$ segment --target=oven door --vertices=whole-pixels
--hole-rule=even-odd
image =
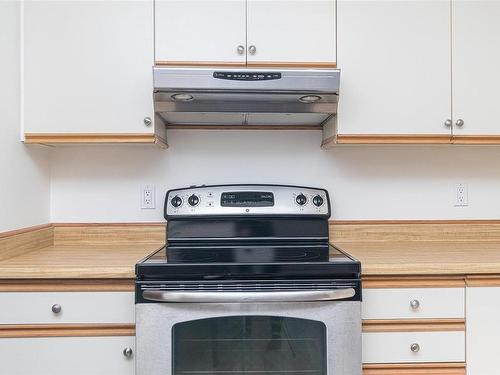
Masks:
[[[361,354],[361,309],[359,301],[341,301],[348,296],[337,290],[330,293],[331,298],[326,298],[329,291],[247,292],[145,292],[144,298],[157,301],[153,303],[137,303],[136,308],[136,363],[137,375],[258,374],[331,375],[362,375]]]

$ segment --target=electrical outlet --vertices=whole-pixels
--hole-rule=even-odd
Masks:
[[[468,206],[468,189],[467,184],[464,184],[460,183],[462,184],[457,184],[455,187],[454,202],[454,206],[459,207],[463,207]]]
[[[146,185],[141,188],[141,209],[155,209],[155,189],[154,185]]]

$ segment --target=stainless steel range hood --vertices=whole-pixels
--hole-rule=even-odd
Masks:
[[[336,115],[339,91],[340,69],[284,69],[280,70],[270,69],[223,69],[154,67],[154,102],[156,114],[170,127],[233,126],[277,127],[281,126],[294,127],[321,127]]]

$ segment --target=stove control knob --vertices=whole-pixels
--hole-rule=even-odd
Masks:
[[[313,204],[317,207],[321,207],[319,206],[323,205],[324,201],[322,197],[318,195],[317,195],[313,197]]]
[[[305,195],[301,193],[302,194],[297,195],[295,201],[296,199],[296,203],[301,206],[305,205],[307,203],[307,199]]]
[[[181,198],[177,195],[171,199],[171,205],[176,208],[180,207],[182,204],[183,203],[182,198]]]
[[[199,198],[197,195],[193,194],[188,199],[188,201],[189,205],[193,206],[193,207],[199,204],[200,199]]]

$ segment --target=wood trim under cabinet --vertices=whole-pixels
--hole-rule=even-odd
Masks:
[[[213,67],[215,68],[220,67],[265,68],[336,68],[337,66],[336,62],[275,62],[267,61],[239,62],[205,61],[164,61],[160,60],[155,62],[155,66],[184,67]]]
[[[135,279],[129,279],[47,279],[2,279],[0,282],[0,292],[132,292],[135,288]]]
[[[398,275],[396,276],[368,276],[362,277],[362,283],[363,289],[381,289],[404,288],[460,288],[465,287],[465,276],[406,276]]]
[[[335,138],[335,142],[338,144],[451,144],[451,135],[434,135],[430,134],[426,135],[418,134],[412,135],[414,134],[367,134],[363,135],[359,134],[338,134]],[[331,137],[325,140],[322,145],[324,147],[328,146],[332,141]]]
[[[0,338],[22,338],[45,337],[89,337],[112,336],[135,336],[135,325],[131,324],[43,324],[41,325],[0,325]]]
[[[500,135],[454,135],[452,139],[452,144],[473,145],[495,145],[500,144]]]
[[[246,62],[238,62],[206,61],[171,61],[157,60],[155,62],[155,66],[176,67],[215,67],[213,68],[220,67],[246,67]]]
[[[386,319],[382,320],[363,320],[362,325],[362,331],[365,332],[433,332],[458,331],[465,331],[465,319],[407,319],[403,320],[397,319]]]
[[[465,280],[467,287],[500,287],[500,275],[467,275],[465,279]]]
[[[262,61],[247,61],[247,67],[252,68],[298,68],[315,69],[313,68],[320,69],[333,69],[337,68],[336,62],[308,62],[304,61],[292,62],[283,62],[285,61],[280,62]]]
[[[120,134],[106,133],[34,133],[25,133],[25,144],[45,144],[49,145],[60,144],[99,144],[103,143],[128,144],[156,144],[163,148],[167,147],[166,141],[155,134],[145,133],[122,133]]]
[[[398,363],[396,364],[363,364],[363,375],[466,375],[466,363]]]

